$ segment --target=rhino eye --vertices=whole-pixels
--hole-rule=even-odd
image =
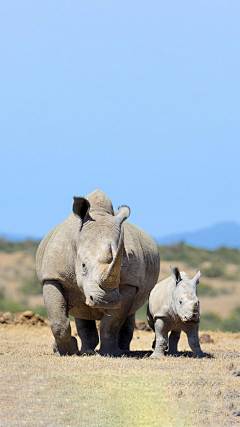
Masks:
[[[180,300],[179,302],[180,306],[182,304],[182,300]]]
[[[85,275],[87,275],[87,268],[85,263],[82,263],[82,268],[84,276]]]

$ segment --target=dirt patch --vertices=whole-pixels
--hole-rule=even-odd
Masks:
[[[38,314],[36,314],[32,311],[28,310],[24,312],[20,312],[13,315],[12,313],[8,312],[0,312],[0,323],[3,324],[10,324],[14,325],[21,324],[25,324],[31,326],[49,326],[49,321],[43,317]]]

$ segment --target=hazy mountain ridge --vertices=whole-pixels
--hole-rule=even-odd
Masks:
[[[155,239],[158,244],[165,245],[169,245],[180,242],[184,242],[185,244],[201,248],[204,248],[213,250],[223,246],[231,248],[236,248],[240,249],[240,227],[237,223],[231,222],[223,222],[218,224],[195,231],[191,232],[184,232],[165,236]]]

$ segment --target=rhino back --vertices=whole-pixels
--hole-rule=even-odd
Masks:
[[[41,242],[38,249],[36,257],[36,269],[39,281],[42,285],[47,280],[56,280],[63,284],[72,287],[76,286],[75,266],[73,253],[74,249],[71,240],[72,232],[79,220],[72,214],[69,217],[49,232]]]
[[[124,222],[124,244],[123,255],[120,279],[120,285],[126,283],[137,287],[138,289],[133,306],[132,305],[131,313],[133,313],[143,305],[148,298],[150,292],[156,283],[157,281],[160,269],[160,259],[158,249],[156,244],[152,238],[148,234],[138,227],[126,221]]]

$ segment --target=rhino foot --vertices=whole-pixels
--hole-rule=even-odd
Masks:
[[[118,357],[126,353],[124,352],[126,351],[119,349],[121,348],[115,347],[113,348],[107,348],[109,349],[100,348],[98,352],[101,356],[107,356]]]
[[[84,349],[82,348],[80,352],[81,355],[95,355],[97,352],[95,350],[91,349]]]
[[[175,352],[168,352],[168,355],[171,356],[180,357],[181,355],[181,353],[177,351]]]
[[[66,342],[59,343],[55,340],[53,344],[53,352],[57,355],[61,356],[77,354],[79,352],[76,338],[75,337],[71,337],[71,340]]]
[[[193,353],[193,358],[202,358],[206,357],[206,353],[205,355],[201,350],[201,352],[195,353]]]
[[[165,356],[164,352],[157,352],[155,351],[151,354],[150,358],[160,358]]]

